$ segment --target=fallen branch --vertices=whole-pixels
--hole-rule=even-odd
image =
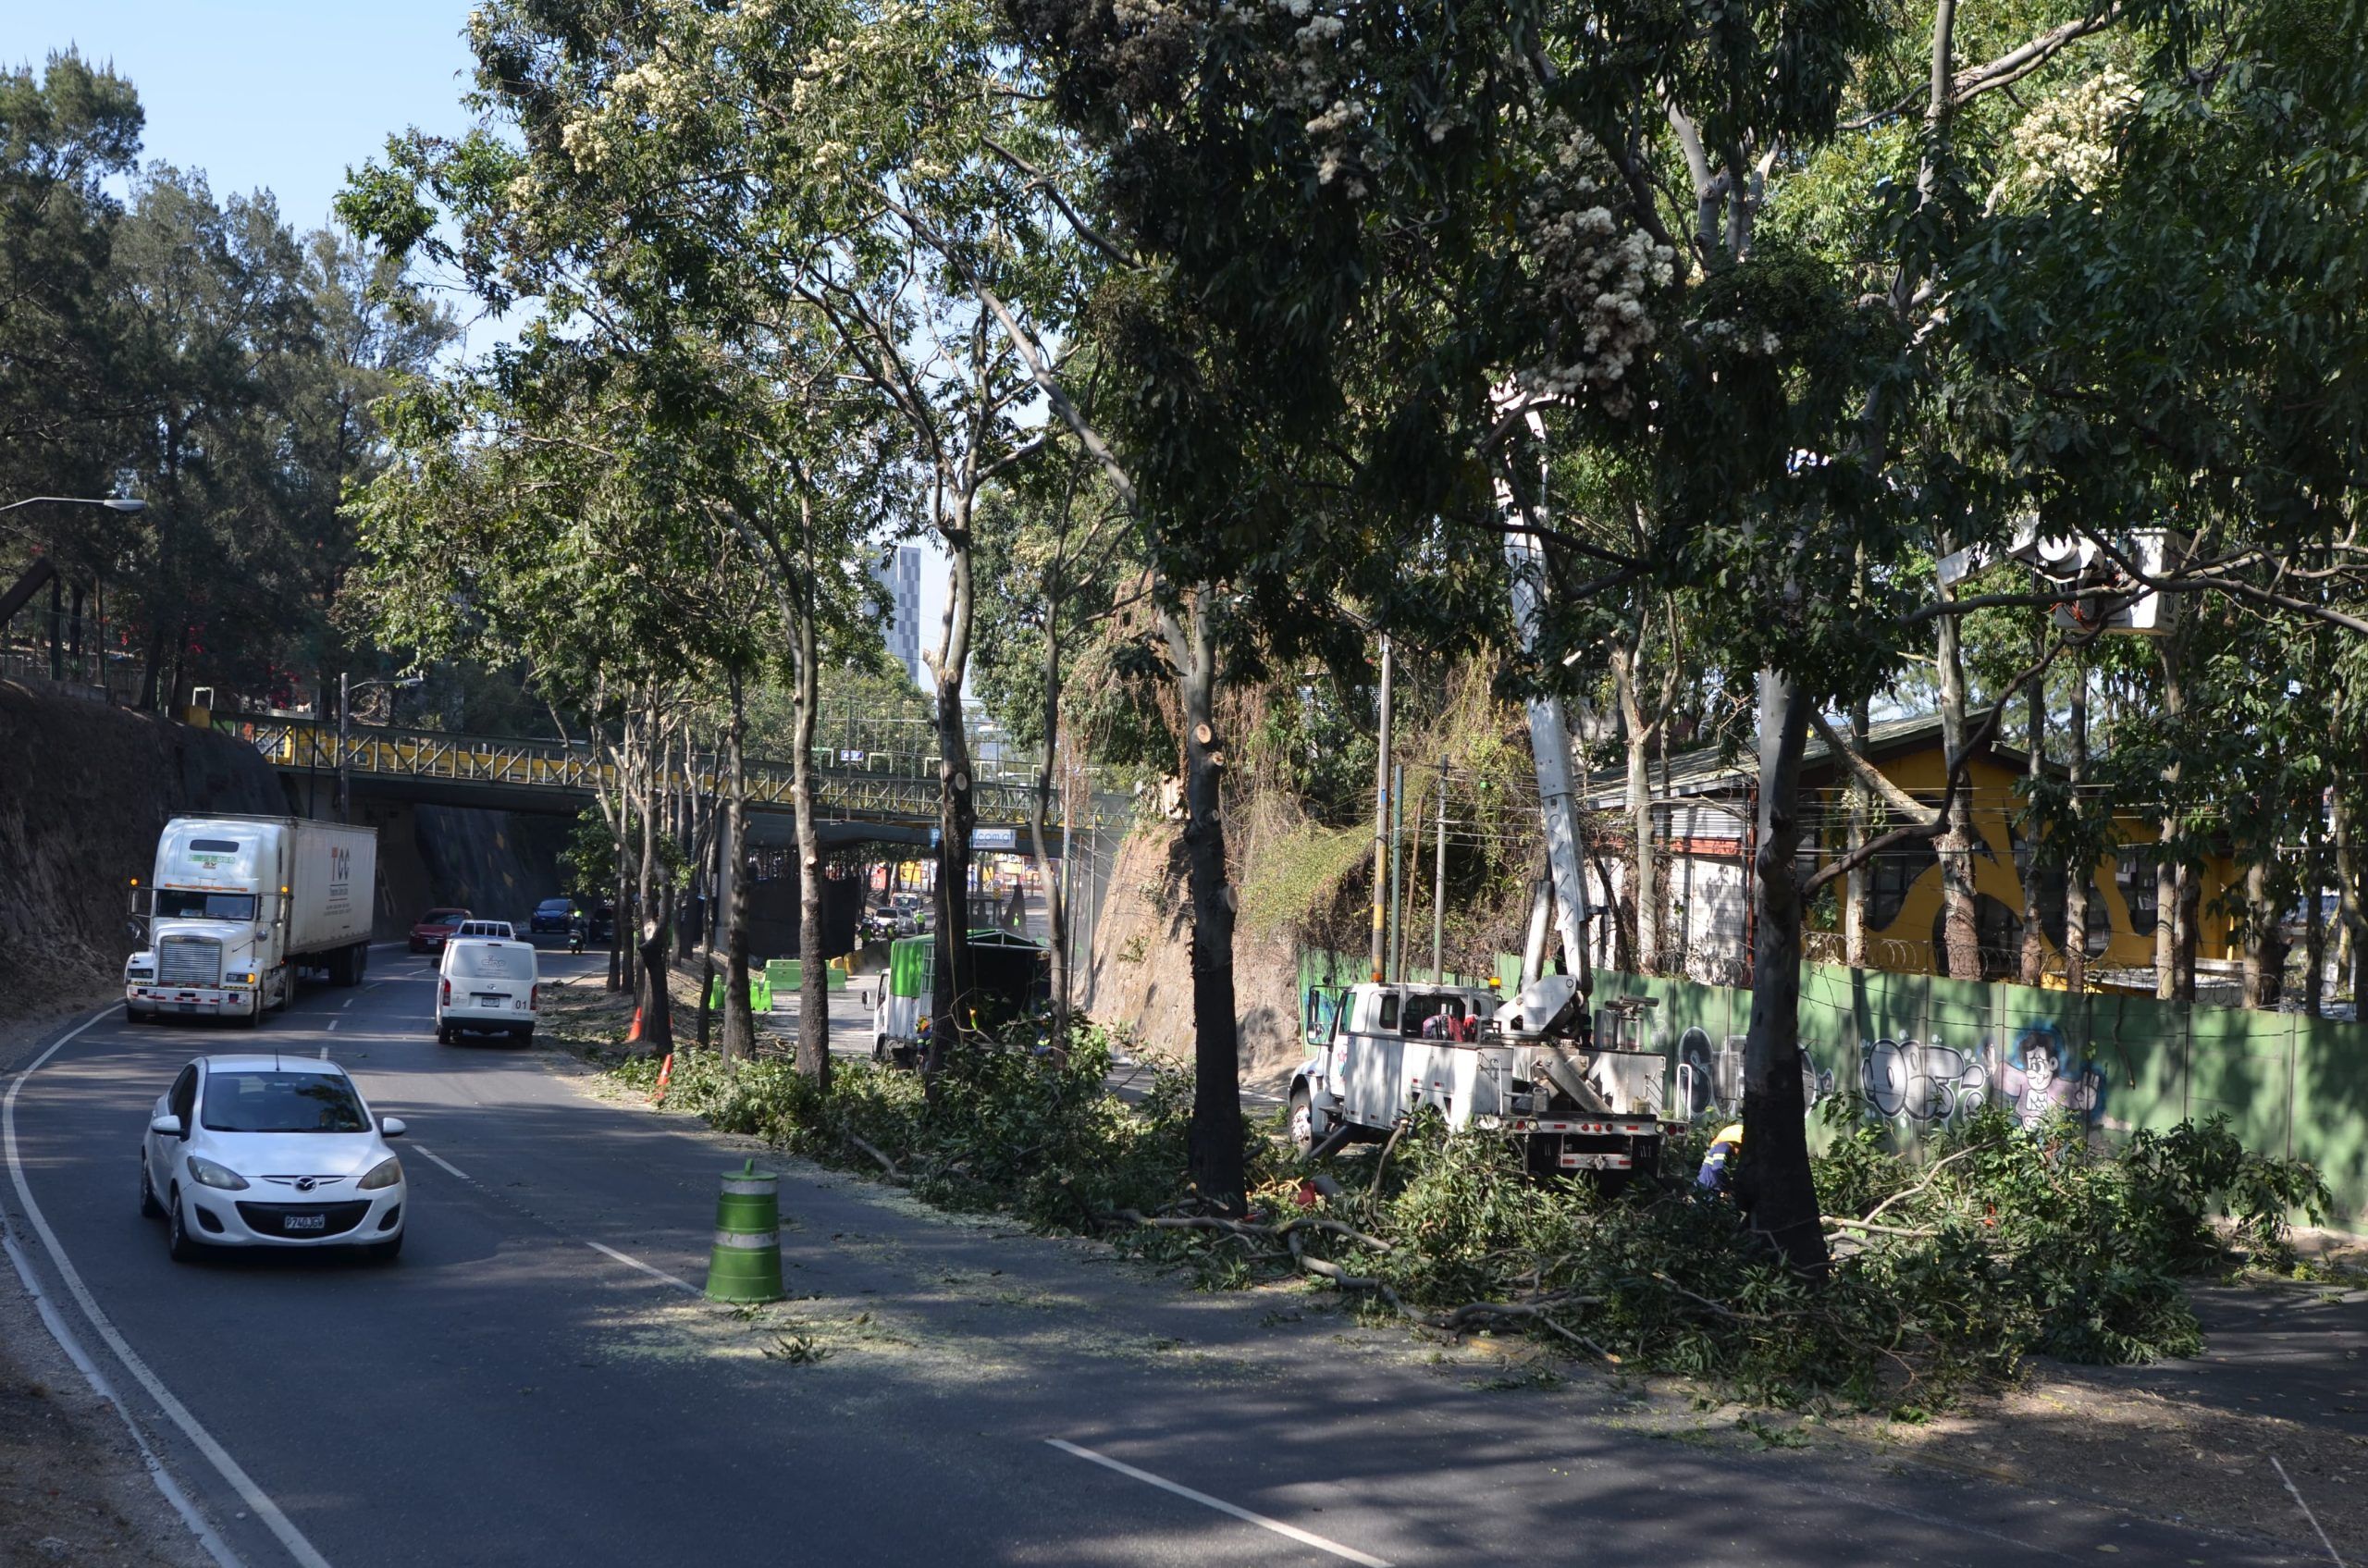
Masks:
[[[1922,1179],[1911,1187],[1903,1190],[1880,1203],[1864,1216],[1862,1223],[1871,1221],[1894,1204],[1919,1194],[1929,1188],[1940,1170],[1955,1161],[1970,1154],[2001,1146],[1993,1141],[1969,1146],[1940,1159],[1928,1167]]]
[[[1821,1216],[1824,1225],[1880,1234],[1925,1239],[1936,1238],[1941,1233],[1936,1229],[1881,1225],[1841,1216]]]
[[[1105,1222],[1122,1221],[1151,1228],[1209,1230],[1279,1241],[1301,1229],[1319,1230],[1350,1239],[1376,1251],[1387,1253],[1397,1250],[1395,1244],[1363,1232],[1339,1221],[1318,1216],[1300,1216],[1276,1226],[1211,1216],[1150,1216],[1130,1209],[1116,1211],[1105,1217]]]
[[[891,1158],[871,1143],[853,1132],[843,1130],[842,1135],[845,1141],[881,1164],[889,1177],[900,1180],[904,1179],[897,1162]]]

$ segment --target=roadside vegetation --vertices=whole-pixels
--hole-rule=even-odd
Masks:
[[[2295,1266],[2287,1215],[2323,1212],[2330,1199],[2312,1167],[2246,1151],[2219,1117],[2101,1148],[2068,1122],[2028,1132],[2002,1111],[1985,1110],[1900,1155],[1839,1100],[1814,1169],[1835,1258],[1821,1280],[1793,1268],[1726,1199],[1699,1192],[1691,1177],[1708,1130],[1672,1147],[1658,1177],[1611,1197],[1585,1183],[1531,1179],[1510,1142],[1449,1133],[1434,1115],[1310,1167],[1289,1159],[1276,1130],[1252,1130],[1243,1153],[1253,1195],[1246,1218],[1212,1214],[1178,1182],[1192,1097],[1188,1077],[1158,1068],[1132,1104],[1107,1089],[1112,1035],[1088,1023],[1063,1057],[1024,1034],[951,1056],[932,1093],[917,1073],[845,1062],[820,1090],[782,1056],[728,1067],[712,1052],[675,1055],[662,1106],[832,1167],[877,1175],[944,1209],[1008,1213],[1041,1231],[1105,1235],[1136,1257],[1186,1269],[1206,1289],[1251,1288],[1292,1280],[1349,1295],[1366,1318],[1450,1337],[1486,1329],[1527,1334],[1610,1366],[1696,1378],[1725,1394],[1781,1406],[1836,1405],[1915,1417],[2013,1378],[2032,1354],[2088,1364],[2138,1364],[2202,1349],[2183,1278]],[[656,1093],[660,1064],[637,1055],[609,1068],[620,1087]]]

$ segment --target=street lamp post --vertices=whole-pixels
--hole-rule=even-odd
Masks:
[[[0,591],[0,627],[4,627],[16,612],[46,581],[52,586],[53,599],[50,635],[53,679],[61,675],[57,648],[59,611],[56,599],[56,571],[45,554],[19,577],[15,584]],[[0,513],[40,503],[99,506],[120,512],[139,512],[147,509],[145,500],[136,498],[105,498],[32,496],[0,506]]]
[[[350,794],[348,773],[347,741],[351,695],[378,685],[401,690],[423,685],[423,677],[415,675],[398,678],[381,678],[351,684],[349,673],[341,672],[339,679],[340,698],[339,710],[336,755],[336,794],[338,816],[341,823],[350,821]]]
[[[48,496],[35,496],[0,506],[0,512],[12,511],[19,507],[39,503],[98,505],[118,512],[136,513],[146,510],[147,501],[139,498],[88,498]]]

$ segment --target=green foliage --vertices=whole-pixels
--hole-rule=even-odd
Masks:
[[[763,1056],[727,1073],[714,1054],[678,1051],[666,1104],[702,1116],[718,1130],[750,1134],[824,1164],[880,1171],[866,1144],[896,1163],[895,1176],[927,1202],[956,1210],[1009,1212],[1038,1229],[1088,1230],[1115,1210],[1163,1206],[1178,1196],[1191,1094],[1190,1076],[1157,1070],[1148,1093],[1131,1106],[1106,1092],[1113,1037],[1099,1025],[1078,1026],[1066,1059],[1044,1049],[1032,1031],[1014,1031],[992,1044],[951,1053],[932,1099],[916,1074],[857,1063],[835,1064],[827,1093],[820,1093],[783,1057]],[[637,1058],[614,1069],[621,1080],[645,1089],[655,1083],[656,1065]],[[1264,1145],[1252,1149],[1253,1171]]]
[[[2116,1364],[2194,1352],[2201,1341],[2179,1279],[2246,1258],[2275,1264],[2287,1258],[2286,1215],[2325,1205],[2328,1195],[2309,1166],[2245,1152],[2220,1119],[2136,1138],[2119,1154],[2093,1146],[2070,1124],[2030,1134],[1993,1108],[1902,1159],[1869,1128],[1842,1132],[1815,1164],[1825,1211],[1881,1228],[1841,1227],[1835,1264],[1822,1282],[1797,1274],[1758,1242],[1731,1203],[1697,1195],[1688,1180],[1708,1128],[1669,1148],[1659,1186],[1608,1201],[1587,1185],[1529,1180],[1513,1145],[1492,1138],[1449,1136],[1435,1116],[1412,1123],[1377,1179],[1373,1159],[1338,1161],[1338,1198],[1277,1183],[1259,1195],[1271,1213],[1339,1220],[1390,1245],[1385,1253],[1326,1231],[1302,1231],[1301,1245],[1358,1276],[1371,1299],[1388,1293],[1420,1316],[1469,1323],[1473,1303],[1498,1303],[1543,1315],[1554,1338],[1576,1337],[1623,1364],[1710,1379],[1747,1397],[1788,1405],[1834,1399],[1859,1405],[1936,1407],[1969,1383],[2009,1377],[2028,1354]],[[1233,1282],[1289,1273],[1289,1253],[1165,1231],[1137,1237],[1139,1248],[1174,1261],[1210,1259]],[[2212,1216],[2234,1216],[2233,1236],[2224,1239]]]

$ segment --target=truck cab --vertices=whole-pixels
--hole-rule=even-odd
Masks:
[[[1378,1134],[1415,1107],[1433,1107],[1455,1131],[1513,1137],[1523,1142],[1532,1170],[1543,1174],[1585,1170],[1615,1178],[1658,1165],[1664,1060],[1656,1053],[1597,1049],[1584,992],[1570,976],[1545,976],[1508,1001],[1491,988],[1367,982],[1307,994],[1306,1057],[1290,1082],[1291,1138],[1304,1154],[1346,1127]]]
[[[135,1021],[176,1016],[218,1017],[251,1027],[291,999],[299,959],[323,966],[338,984],[356,983],[366,961],[376,846],[376,831],[289,819],[227,817],[173,819],[160,833],[152,880],[145,888],[133,882],[133,917],[146,925],[142,949],[129,956],[124,971],[126,1014]]]

